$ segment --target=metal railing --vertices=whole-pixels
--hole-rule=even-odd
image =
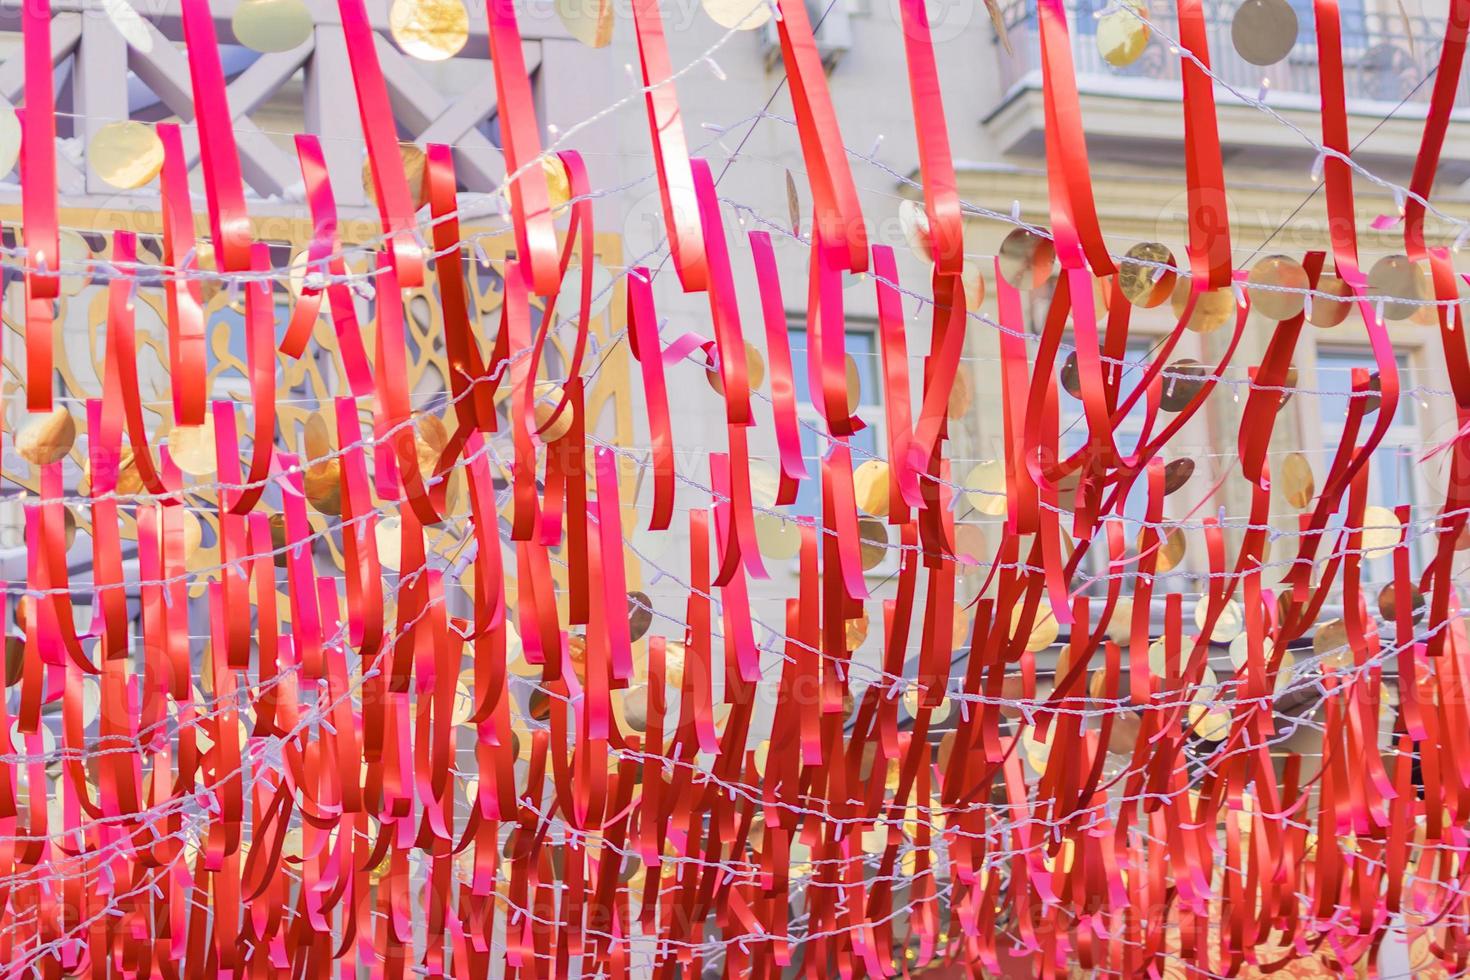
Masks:
[[[1438,62],[1444,26],[1423,17],[1368,13],[1350,2],[1342,3],[1342,30],[1346,93],[1350,109],[1377,105],[1390,107],[1406,99],[1413,103],[1428,103],[1433,87],[1432,73]],[[1266,68],[1246,62],[1235,51],[1230,29],[1238,2],[1206,2],[1205,6],[1212,72],[1239,92],[1254,99],[1266,85],[1270,93],[1292,93],[1316,96],[1319,87],[1315,27],[1310,1],[1296,0],[1292,5],[1298,16],[1298,40],[1285,59]],[[1155,80],[1176,83],[1168,90],[1177,93],[1182,57],[1155,35],[1139,60],[1124,68],[1115,68],[1101,57],[1095,39],[1097,15],[1107,8],[1111,0],[1069,0],[1067,6],[1076,74],[1082,91],[1118,91],[1117,79]],[[1022,0],[1006,7],[1005,18],[1014,54],[1008,55],[997,37],[996,48],[1003,98],[1021,82],[1039,82],[1040,62],[1035,0]],[[1179,36],[1176,12],[1172,0],[1153,0],[1148,5],[1148,19],[1171,39]],[[1470,98],[1470,83],[1462,76],[1456,104]]]

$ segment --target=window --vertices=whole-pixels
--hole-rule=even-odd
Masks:
[[[814,402],[809,386],[808,337],[805,327],[791,327],[789,331],[802,451],[811,478],[802,482],[792,511],[795,515],[820,517],[821,511],[820,461],[831,450],[831,440],[826,437],[826,423],[821,406]],[[849,356],[849,382],[855,372],[858,383],[857,414],[867,426],[849,439],[854,467],[875,456],[886,457],[886,443],[881,434],[884,417],[881,399],[881,368],[876,334],[873,330],[849,326],[844,342]]]
[[[1073,12],[1072,30],[1079,35],[1090,37],[1096,34],[1098,20],[1112,5],[1112,0],[1076,0]],[[1033,19],[1037,16],[1032,6],[1028,11],[1029,17]]]
[[[1421,451],[1422,437],[1418,427],[1418,403],[1411,397],[1401,397],[1391,427],[1371,458],[1369,466],[1367,503],[1393,509],[1402,504],[1415,505],[1424,499],[1418,483],[1417,453]],[[1353,368],[1361,368],[1371,373],[1377,368],[1369,350],[1338,349],[1318,350],[1315,390],[1332,394],[1317,394],[1322,451],[1315,454],[1307,450],[1319,491],[1341,440],[1349,405]],[[1391,557],[1364,562],[1364,576],[1383,580],[1392,575]],[[1376,422],[1376,414],[1367,414],[1360,425],[1357,442],[1364,440]],[[1344,493],[1338,511],[1329,523],[1329,527],[1341,527],[1345,519],[1348,495]],[[1397,360],[1400,371],[1408,370],[1408,358],[1400,354]]]
[[[849,16],[849,3],[844,0],[807,0],[806,9],[819,55],[828,72],[833,71],[852,45],[852,29]],[[762,28],[767,68],[774,66],[782,58],[777,23],[773,19],[765,22]]]
[[[1417,498],[1415,483],[1415,452],[1421,440],[1417,425],[1417,403],[1409,396],[1399,400],[1392,426],[1384,440],[1375,451],[1370,464],[1369,485],[1369,503],[1392,507],[1405,503],[1414,504]],[[1318,351],[1316,390],[1332,393],[1317,395],[1325,454],[1318,465],[1314,459],[1314,470],[1320,469],[1319,480],[1323,477],[1340,440],[1349,405],[1353,368],[1362,368],[1370,373],[1376,371],[1375,359],[1366,351]],[[1360,443],[1377,420],[1369,413],[1364,418],[1357,438]],[[1408,370],[1407,359],[1401,355],[1397,360],[1400,371]]]
[[[1072,396],[1063,384],[1059,397],[1059,428],[1058,449],[1064,457],[1069,457],[1088,444],[1089,430],[1081,399]],[[1109,556],[1105,528],[1101,526],[1078,570],[1079,579],[1096,577],[1085,589],[1089,594],[1106,595]],[[1130,553],[1134,551],[1147,511],[1147,481],[1141,474],[1132,484],[1121,513],[1124,535]],[[1120,389],[1120,401],[1141,381],[1151,359],[1152,344],[1144,339],[1129,342],[1124,353]],[[1120,453],[1132,453],[1138,446],[1146,413],[1144,401],[1141,397],[1131,408],[1114,433],[1114,440]],[[1169,578],[1156,582],[1156,591],[1170,591]],[[1071,511],[1072,501],[1064,495],[1058,502],[1064,510]],[[1132,575],[1135,566],[1131,564],[1122,571],[1125,576]],[[1064,527],[1070,532],[1070,522],[1064,522]],[[1176,579],[1173,590],[1181,588]],[[1155,433],[1162,423],[1155,422]]]
[[[882,374],[877,333],[874,329],[849,324],[845,335],[850,399],[856,382],[856,414],[866,426],[848,439],[854,468],[873,458],[886,459],[887,449],[884,427],[885,417],[882,401]],[[826,435],[827,428],[823,410],[813,399],[809,382],[809,340],[805,326],[792,326],[789,330],[793,369],[793,386],[796,399],[802,453],[810,478],[800,482],[796,501],[789,509],[793,515],[821,518],[822,487],[820,477],[821,461],[833,449],[833,440]],[[868,520],[863,524],[880,526],[890,545],[880,562],[866,570],[870,576],[887,576],[897,571],[899,553],[892,528],[883,520]]]
[[[1366,47],[1368,35],[1364,0],[1339,0],[1339,21],[1344,52],[1360,51]],[[1289,4],[1296,15],[1298,28],[1298,46],[1307,50],[1316,51],[1316,29],[1315,10],[1313,0],[1289,0]]]

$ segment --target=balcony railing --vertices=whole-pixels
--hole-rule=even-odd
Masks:
[[[1428,103],[1433,89],[1433,71],[1438,62],[1444,25],[1419,16],[1367,13],[1350,1],[1342,3],[1342,30],[1346,93],[1350,111],[1386,113],[1402,101],[1420,105]],[[1231,22],[1238,3],[1210,2],[1205,3],[1211,67],[1217,77],[1247,97],[1256,98],[1266,85],[1269,103],[1274,97],[1308,96],[1314,105],[1319,88],[1315,26],[1310,1],[1297,0],[1292,5],[1298,16],[1298,41],[1285,59],[1267,68],[1251,64],[1237,55],[1231,37]],[[1103,60],[1095,41],[1097,18],[1111,0],[1070,0],[1067,5],[1076,73],[1082,91],[1140,95],[1155,87],[1150,82],[1174,82],[1167,90],[1177,94],[1182,57],[1161,38],[1153,35],[1142,57],[1126,68],[1116,68]],[[1005,98],[1018,86],[1040,85],[1040,65],[1035,0],[1022,0],[1006,8],[1006,21],[1014,55],[1007,55],[997,38],[997,55]],[[1148,15],[1151,23],[1168,38],[1179,38],[1176,13],[1173,0],[1151,0]],[[1462,77],[1456,105],[1470,97],[1470,83]]]

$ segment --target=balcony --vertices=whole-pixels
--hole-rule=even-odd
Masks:
[[[1401,175],[1411,168],[1433,87],[1444,24],[1421,17],[1373,14],[1348,0],[1342,4],[1344,57],[1350,131],[1355,142],[1375,130],[1355,155],[1365,165]],[[1205,2],[1212,72],[1223,82],[1215,87],[1221,138],[1227,161],[1247,150],[1246,164],[1263,168],[1297,164],[1308,167],[1315,153],[1300,136],[1240,98],[1260,98],[1318,142],[1321,138],[1316,41],[1310,1],[1292,0],[1298,16],[1298,41],[1284,60],[1263,69],[1237,55],[1231,37],[1231,22],[1238,3]],[[1097,18],[1110,0],[1071,0],[1067,5],[1074,60],[1090,151],[1100,158],[1149,164],[1166,154],[1175,161],[1182,140],[1180,56],[1159,36],[1152,36],[1141,58],[1125,68],[1115,68],[1101,57],[1095,39]],[[1003,9],[1013,55],[995,38],[999,99],[982,120],[1004,153],[1039,157],[1043,147],[1040,54],[1035,0],[1022,0]],[[1456,182],[1470,178],[1470,126],[1452,125],[1443,156],[1441,178]],[[1149,20],[1164,36],[1179,37],[1173,0],[1154,0],[1149,5]],[[1470,106],[1470,81],[1462,76],[1456,106]],[[1454,119],[1470,119],[1470,108],[1456,108]]]

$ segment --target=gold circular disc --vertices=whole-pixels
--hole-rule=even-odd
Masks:
[[[312,463],[326,461],[326,457],[330,456],[334,450],[331,430],[325,418],[320,412],[314,411],[308,415],[303,425],[303,444],[305,455],[305,462]]]
[[[96,132],[88,148],[88,159],[95,173],[105,182],[115,187],[127,190],[141,188],[158,176],[163,165],[164,151],[162,143],[151,125],[129,120],[108,123]]]
[[[1303,312],[1305,301],[1305,292],[1281,292],[1279,288],[1305,291],[1309,286],[1308,276],[1301,264],[1288,256],[1272,254],[1255,263],[1248,276],[1248,291],[1253,309],[1269,319],[1279,321],[1290,319]]]
[[[707,15],[720,26],[728,30],[752,30],[762,27],[772,17],[770,4],[763,0],[703,0],[703,7]]]
[[[101,702],[101,691],[100,682],[96,677],[83,674],[80,678],[82,691],[82,718],[84,726],[90,725],[97,720],[100,714]]]
[[[1352,662],[1353,655],[1348,643],[1348,637],[1345,623],[1339,617],[1319,624],[1313,634],[1313,653],[1328,666],[1341,666]]]
[[[1068,355],[1059,373],[1059,382],[1064,391],[1068,394],[1077,399],[1081,398],[1080,370],[1077,353],[1073,350]]]
[[[536,384],[534,390],[536,398],[534,412],[537,430],[541,439],[548,444],[565,437],[571,430],[576,409],[570,399],[563,404],[563,388],[555,382],[543,381]]]
[[[1037,607],[1034,620],[1025,646],[1029,652],[1036,653],[1049,647],[1056,641],[1059,634],[1059,625],[1050,605],[1043,601]],[[1012,631],[1018,626],[1024,609],[1024,604],[1019,604],[1015,607],[1011,620]]]
[[[979,525],[967,523],[958,523],[955,528],[955,548],[958,555],[966,556],[978,562],[984,557],[986,550],[986,541],[983,529]]]
[[[1144,242],[1132,246],[1119,264],[1119,286],[1124,296],[1132,305],[1144,308],[1153,308],[1163,303],[1173,292],[1178,277],[1174,270],[1175,258],[1168,247],[1158,242]]]
[[[903,704],[910,717],[916,717],[921,707],[920,692],[917,684],[911,684],[905,688],[902,698]],[[951,700],[947,697],[943,697],[940,702],[931,709],[930,724],[936,726],[943,724],[949,717],[953,706]]]
[[[1291,452],[1283,459],[1280,476],[1278,482],[1286,501],[1294,508],[1300,511],[1307,507],[1315,495],[1315,482],[1310,462],[1304,454],[1297,452]]]
[[[963,265],[961,277],[968,310],[974,311],[980,309],[986,297],[986,283],[983,272],[979,267],[967,262]]]
[[[628,612],[630,640],[635,643],[646,635],[651,625],[653,616],[653,604],[651,599],[646,593],[639,591],[628,592]]]
[[[788,520],[769,514],[757,512],[753,518],[758,547],[764,557],[774,560],[791,560],[799,554],[801,542],[800,526],[794,521]]]
[[[1239,603],[1233,599],[1227,602],[1218,617],[1210,637],[1213,642],[1226,643],[1234,639],[1244,628],[1243,611]],[[1208,610],[1208,601],[1202,598],[1195,606],[1194,619],[1197,627],[1203,629]]]
[[[686,659],[686,648],[684,643],[680,641],[668,640],[665,645],[665,683],[667,687],[677,690],[682,689]]]
[[[1121,597],[1115,605],[1106,625],[1106,634],[1109,639],[1121,646],[1130,642],[1133,611],[1133,600],[1128,597]]]
[[[467,10],[460,0],[394,0],[389,11],[389,27],[394,40],[409,56],[426,61],[442,61],[453,57],[461,51],[468,39],[469,19]]]
[[[1190,727],[1193,734],[1207,741],[1218,742],[1228,735],[1231,723],[1231,715],[1228,710],[1212,708],[1204,704],[1192,703],[1188,710]]]
[[[1229,643],[1228,655],[1233,666],[1238,671],[1245,667],[1249,653],[1249,633],[1241,632]],[[1270,638],[1262,638],[1262,644],[1263,662],[1269,663],[1273,655],[1273,646]]]
[[[1388,556],[1398,544],[1402,533],[1402,526],[1396,514],[1388,508],[1374,505],[1365,508],[1362,521],[1361,544],[1364,559],[1369,560]]]
[[[1409,319],[1419,310],[1419,303],[1415,301],[1430,299],[1433,295],[1426,264],[1413,262],[1405,255],[1399,254],[1382,257],[1371,267],[1367,279],[1369,300],[1375,304],[1381,302],[1384,319],[1394,321]],[[1395,302],[1394,299],[1405,300],[1416,302]]]
[[[1044,238],[1025,228],[1014,228],[1002,241],[998,256],[999,273],[1004,280],[1017,289],[1028,290],[1039,288],[1049,279],[1055,260],[1055,249],[1051,240]]]
[[[288,289],[293,299],[300,297],[305,287],[307,274],[311,271],[322,271],[319,266],[314,270],[309,268],[310,253],[308,249],[301,249],[294,254],[289,263],[287,283]]]
[[[887,527],[882,521],[870,518],[862,518],[858,523],[860,560],[864,571],[870,571],[882,564],[887,555],[889,543]]]
[[[91,248],[81,234],[70,230],[62,230],[59,234],[59,251],[63,268],[67,270],[67,274],[61,277],[60,288],[65,295],[78,295],[90,282],[90,270],[85,268],[86,264],[92,257]]]
[[[750,341],[745,341],[746,375],[749,388],[754,390],[759,388],[764,379],[765,369],[765,364],[763,356],[759,348]],[[706,374],[708,382],[716,394],[723,396],[724,390],[720,372],[713,369],[707,369]]]
[[[426,155],[423,149],[410,142],[400,142],[399,148],[405,174],[410,192],[413,196],[415,210],[423,207],[425,200],[423,189],[423,178],[426,160]],[[376,206],[376,192],[373,177],[371,159],[364,159],[362,170],[362,183],[368,203]]]
[[[1190,404],[1203,388],[1205,382],[1206,368],[1194,360],[1185,358],[1178,360],[1166,366],[1162,380],[1163,388],[1160,405],[1163,411],[1174,413],[1182,411]]]
[[[1164,475],[1164,490],[1165,496],[1171,494],[1182,488],[1192,476],[1196,467],[1194,459],[1187,457],[1182,457],[1166,463]]]
[[[341,515],[341,492],[340,463],[336,459],[307,466],[303,473],[303,489],[308,502],[319,513],[331,516]]]
[[[621,693],[622,711],[622,719],[627,727],[641,733],[646,732],[648,719],[648,691],[646,685],[640,684]]]
[[[994,460],[976,465],[967,476],[963,484],[968,488],[966,499],[973,508],[981,514],[994,517],[1003,516],[1007,511],[1006,474],[1004,460]]]
[[[1232,289],[1227,286],[1212,290],[1207,290],[1201,293],[1186,325],[1188,329],[1201,334],[1213,332],[1235,317],[1236,303]],[[1181,277],[1177,281],[1170,300],[1175,318],[1183,318],[1191,292],[1191,279]]]
[[[1187,544],[1183,530],[1178,527],[1171,527],[1161,532],[1156,551],[1156,573],[1167,572],[1178,566],[1186,554]],[[1140,539],[1139,546],[1141,551],[1142,543]]]
[[[1288,56],[1297,41],[1299,25],[1296,13],[1286,0],[1245,0],[1237,9],[1231,24],[1232,43],[1243,60],[1258,66],[1274,65]]]
[[[402,543],[401,524],[398,518],[390,517],[378,522],[375,527],[375,540],[379,561],[385,567],[396,571],[400,567],[402,554]]]
[[[296,48],[311,38],[314,28],[311,15],[302,0],[240,0],[232,19],[233,32],[237,41],[245,47],[263,53],[283,52]]]
[[[752,500],[754,507],[768,509],[776,507],[780,482],[779,474],[775,467],[761,460],[751,460],[748,469]]]
[[[215,472],[216,462],[216,450],[215,429],[212,415],[206,415],[204,424],[196,426],[176,426],[171,429],[168,438],[168,448],[170,456],[181,470],[194,476],[206,476]]]
[[[1395,585],[1391,583],[1384,586],[1378,596],[1378,608],[1384,620],[1393,623],[1396,619],[1398,591]],[[1417,620],[1422,616],[1426,602],[1424,595],[1416,587],[1409,585],[1410,606],[1413,618]]]
[[[845,374],[849,415],[855,415],[861,402],[862,394],[861,375],[855,357],[849,352],[845,357]]]
[[[608,0],[556,0],[556,11],[562,22],[572,36],[582,43],[593,48],[600,48],[609,44],[612,38],[614,19],[613,4]]]
[[[201,521],[193,511],[181,508],[178,512],[185,559],[192,557],[202,543],[203,535],[203,527]],[[161,521],[157,526],[158,530],[157,538],[161,548],[163,539],[163,526]]]
[[[57,407],[52,412],[28,416],[16,438],[16,451],[21,457],[34,465],[41,466],[60,461],[68,455],[75,443],[77,432],[75,420],[65,407]]]
[[[557,306],[557,318],[569,320],[580,315],[581,279],[581,266],[574,262],[569,264],[561,284]],[[602,264],[594,260],[592,266],[590,297],[588,312],[590,317],[596,317],[602,314],[613,301],[613,277]],[[563,199],[554,209],[565,204]]]
[[[853,475],[856,505],[861,512],[877,517],[887,517],[890,507],[890,475],[889,465],[885,460],[866,460],[856,468]]]
[[[1039,772],[1044,772],[1048,762],[1051,749],[1051,740],[1056,730],[1055,726],[1048,730],[1045,742],[1037,737],[1036,728],[1032,725],[1026,725],[1021,732],[1022,748],[1032,768]]]
[[[548,183],[548,201],[550,209],[555,213],[570,203],[571,195],[570,178],[564,164],[555,153],[547,153],[540,158],[542,169]]]
[[[1147,16],[1147,7],[1138,0],[1124,0],[1132,10],[1116,9],[1110,11],[1097,20],[1095,37],[1098,50],[1104,61],[1116,68],[1125,68],[1137,61],[1147,47],[1149,40],[1149,30],[1145,23],[1138,18]]]
[[[973,400],[973,387],[969,370],[962,365],[956,373],[947,404],[946,413],[948,418],[952,420],[960,420],[969,410]]]
[[[1330,328],[1340,325],[1347,317],[1351,310],[1352,289],[1346,282],[1334,275],[1324,273],[1319,278],[1316,288],[1316,292],[1311,299],[1311,310],[1307,317],[1308,322],[1319,328]],[[1340,298],[1334,300],[1322,295],[1323,292]]]
[[[905,240],[910,248],[921,261],[928,263],[933,262],[930,245],[930,225],[924,205],[920,202],[906,199],[900,202],[898,210],[901,231]]]

